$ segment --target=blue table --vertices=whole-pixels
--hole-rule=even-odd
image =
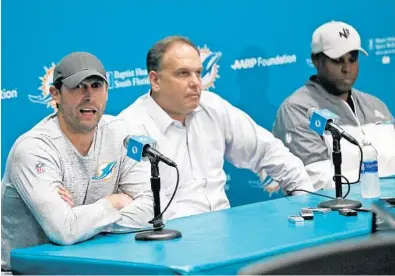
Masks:
[[[29,248],[12,250],[11,262],[14,272],[24,274],[235,274],[242,267],[257,260],[279,254],[317,245],[370,234],[371,228],[371,213],[360,213],[355,217],[344,217],[335,212],[316,215],[313,221],[306,221],[303,226],[295,226],[287,221],[288,215],[297,215],[300,209],[304,207],[314,206],[327,199],[313,195],[302,195],[257,203],[171,221],[167,223],[168,228],[180,230],[184,236],[180,240],[149,242],[136,241],[133,234],[117,234],[99,235],[88,241],[70,246],[60,246],[49,244]],[[381,180],[382,196],[395,196],[395,179]],[[360,200],[358,185],[353,185],[349,198]],[[365,207],[369,207],[372,200],[361,200]],[[334,196],[334,190],[325,192]]]

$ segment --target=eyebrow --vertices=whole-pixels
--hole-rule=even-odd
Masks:
[[[202,70],[203,67],[194,68],[180,67],[181,68],[177,68],[176,71],[180,71],[184,70],[189,71],[195,71]]]
[[[83,84],[86,83],[84,84],[88,83],[88,84],[100,82],[106,82],[101,78],[94,78],[90,79],[86,79],[80,82]]]

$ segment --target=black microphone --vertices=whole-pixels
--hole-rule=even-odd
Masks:
[[[163,162],[170,166],[175,167],[178,165],[173,161],[152,147],[155,145],[156,141],[149,137],[145,136],[127,136],[124,140],[124,145],[127,150],[127,156],[132,159],[136,161],[140,162],[143,157],[151,157],[158,160]]]
[[[337,115],[326,109],[320,110],[314,107],[309,109],[307,113],[310,120],[311,118],[310,125],[310,129],[317,133],[321,136],[323,135],[325,130],[330,131],[332,135],[336,135],[336,136],[344,138],[351,143],[357,146],[360,146],[357,140],[345,131],[339,126],[335,122],[339,118]]]
[[[160,199],[160,191],[161,187],[159,169],[159,162],[161,161],[173,167],[177,170],[177,182],[175,191],[178,187],[179,175],[177,164],[153,148],[155,145],[155,140],[146,136],[128,136],[124,139],[123,143],[127,150],[127,156],[135,161],[140,162],[143,157],[148,157],[151,164],[151,187],[153,194],[153,198],[154,218],[149,222],[153,224],[153,230],[139,233],[135,236],[135,240],[166,240],[178,238],[182,236],[180,232],[176,230],[164,229],[164,225],[162,215],[167,209],[174,198],[175,192],[174,192],[172,197],[163,212],[161,214]]]
[[[307,114],[310,119],[310,129],[322,136],[326,130],[330,131],[332,135],[333,139],[333,143],[332,158],[334,166],[334,177],[336,193],[336,199],[331,200],[322,202],[317,206],[320,208],[330,208],[333,210],[347,208],[358,208],[362,206],[360,202],[352,200],[344,199],[342,196],[342,185],[341,178],[342,180],[341,167],[342,159],[341,152],[340,139],[343,137],[351,143],[360,147],[359,143],[352,136],[347,133],[340,127],[336,123],[340,117],[326,109],[309,108]]]

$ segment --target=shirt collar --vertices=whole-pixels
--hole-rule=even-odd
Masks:
[[[147,95],[146,93],[146,103],[147,111],[149,115],[162,133],[165,134],[165,133],[167,129],[175,120],[170,117],[154,100],[151,96],[149,91]]]
[[[161,132],[161,133],[165,134],[166,131],[168,127],[174,123],[176,125],[180,125],[180,122],[171,118],[155,101],[151,96],[150,90],[146,95],[146,103],[147,111],[149,115],[153,120]],[[193,113],[197,112],[201,110],[201,108],[200,104],[193,110],[192,114],[186,115],[188,119]]]

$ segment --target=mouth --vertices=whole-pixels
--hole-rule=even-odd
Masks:
[[[342,82],[346,84],[351,84],[354,82],[352,81],[354,80],[350,79],[345,78],[347,79],[342,79]]]
[[[78,111],[80,111],[80,113],[85,114],[94,114],[98,111],[96,109],[90,108],[82,108]]]
[[[198,97],[201,95],[199,94],[189,94],[188,97]]]

